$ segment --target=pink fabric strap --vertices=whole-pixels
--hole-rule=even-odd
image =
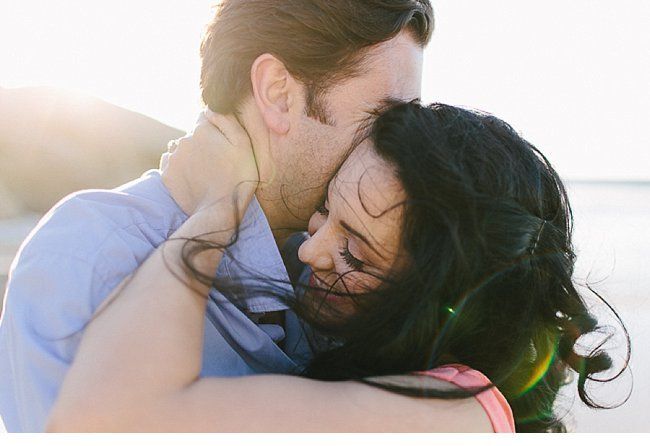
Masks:
[[[494,386],[474,396],[484,409],[490,420],[495,433],[514,433],[515,429],[514,418],[510,407],[506,399],[500,391]],[[463,365],[457,364],[449,364],[429,371],[417,372],[415,374],[430,376],[437,379],[448,382],[465,389],[483,387],[491,384],[488,378],[480,372]]]

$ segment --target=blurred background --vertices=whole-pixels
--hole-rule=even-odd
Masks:
[[[645,262],[650,249],[650,80],[650,2],[639,0],[548,0],[544,2],[513,0],[433,0],[437,22],[433,40],[425,54],[423,102],[437,101],[485,110],[505,119],[548,156],[567,183],[575,213],[575,241],[578,252],[577,281],[593,283],[621,315],[629,329],[634,348],[630,371],[619,382],[598,391],[607,402],[625,398],[633,378],[635,388],[627,404],[615,410],[589,411],[569,392],[560,404],[571,412],[569,425],[579,432],[649,432],[650,350],[643,341],[650,335],[650,269]],[[94,0],[3,0],[0,4],[0,293],[4,288],[10,264],[20,244],[46,210],[67,194],[80,189],[114,187],[155,166],[168,141],[191,129],[201,107],[198,85],[200,65],[198,50],[202,30],[212,13],[212,2],[195,0],[174,1],[152,0],[102,2]]]

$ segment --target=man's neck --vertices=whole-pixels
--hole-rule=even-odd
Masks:
[[[282,198],[281,187],[277,184],[261,184],[256,196],[259,203],[272,231],[277,245],[280,249],[291,234],[306,229],[307,222],[299,220],[296,216],[292,215],[285,202]],[[238,116],[241,122],[249,134],[258,162],[267,164],[273,161],[269,157],[270,152],[268,130],[261,120],[253,103],[249,102],[241,106],[241,112]]]
[[[264,192],[256,194],[259,203],[272,231],[274,238],[278,247],[282,247],[290,235],[299,231],[307,229],[303,223],[287,215],[288,210],[281,200],[268,200],[264,198]]]

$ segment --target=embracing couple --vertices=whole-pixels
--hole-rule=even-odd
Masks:
[[[46,215],[23,245],[11,269],[0,335],[0,412],[9,431],[391,431],[469,432],[562,431],[565,426],[553,410],[558,392],[575,370],[580,398],[592,405],[584,383],[612,366],[605,352],[575,352],[577,338],[599,328],[572,281],[571,212],[563,184],[545,157],[504,122],[490,115],[446,105],[419,103],[423,51],[433,32],[433,12],[428,0],[299,0],[225,0],[207,29],[202,45],[201,91],[207,107],[192,133],[170,144],[158,169],[114,190],[83,191],[66,198]]]

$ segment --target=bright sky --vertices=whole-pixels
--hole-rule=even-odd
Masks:
[[[437,23],[433,42],[426,52],[423,99],[483,109],[507,120],[548,156],[565,178],[650,179],[650,31],[650,2],[639,0],[546,0],[542,2],[518,0],[433,0]],[[78,0],[2,0],[0,7],[0,86],[49,85],[79,90],[182,128],[190,129],[200,108],[198,88],[199,65],[198,48],[202,27],[210,17],[210,1],[200,0],[169,1],[159,0],[117,1]]]

